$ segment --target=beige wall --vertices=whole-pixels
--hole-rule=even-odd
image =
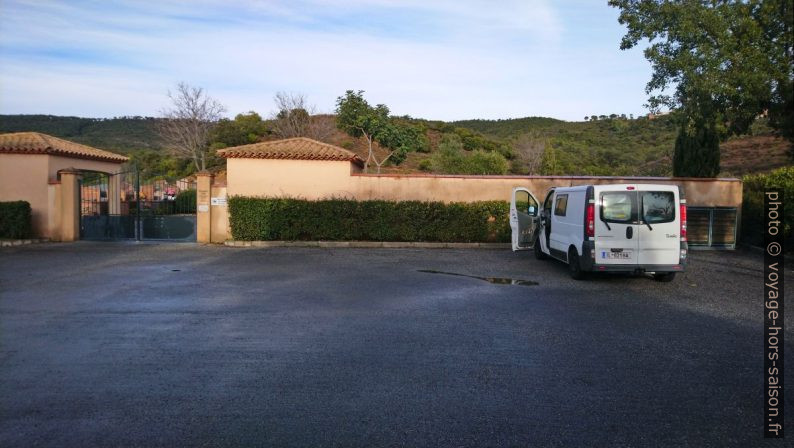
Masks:
[[[231,196],[299,197],[307,199],[316,199],[330,197],[354,197],[355,193],[351,189],[355,185],[351,181],[352,163],[345,161],[278,160],[233,158],[227,160],[227,193]]]
[[[48,158],[48,175],[50,180],[56,180],[58,171],[71,168],[84,171],[96,171],[110,174],[119,172],[121,168],[121,164],[117,163],[73,158],[49,155]]]
[[[624,183],[647,183],[678,184],[684,188],[690,205],[711,206],[739,206],[741,202],[741,181],[737,179],[651,178],[605,178],[578,176],[460,176],[428,175],[384,175],[362,174],[353,170],[349,162],[252,159],[235,158],[227,161],[228,196],[292,197],[310,199],[341,197],[362,200],[372,199],[465,202],[488,200],[508,200],[512,189],[517,186],[526,187],[541,201],[549,187],[591,184]]]
[[[31,206],[33,231],[35,236],[50,237],[49,229],[50,201],[48,182],[48,155],[20,154],[10,154],[0,153],[0,201],[12,201],[23,200],[29,202]]]
[[[71,158],[41,154],[12,154],[0,153],[0,201],[24,200],[30,203],[32,211],[32,220],[34,236],[46,238],[60,239],[60,227],[62,223],[60,208],[60,187],[57,183],[59,171],[71,168],[79,170],[99,171],[109,173],[118,172],[121,165],[117,163],[105,162]]]
[[[683,179],[661,178],[607,178],[563,176],[437,176],[411,175],[371,175],[355,174],[351,176],[353,184],[352,190],[356,199],[421,200],[426,201],[467,202],[489,200],[508,200],[514,187],[527,187],[539,201],[543,200],[548,189],[554,186],[567,186],[597,184],[633,183],[676,184],[684,188],[689,204],[695,206],[740,206],[742,198],[742,183],[737,179]]]
[[[370,199],[463,202],[490,200],[509,200],[512,189],[519,186],[528,188],[542,202],[549,187],[591,184],[627,183],[647,183],[678,184],[684,188],[689,206],[709,207],[720,206],[741,208],[742,185],[739,179],[649,178],[601,178],[578,176],[462,176],[424,175],[383,175],[361,174],[358,167],[348,162],[329,161],[279,160],[231,158],[227,160],[227,196],[289,197],[313,200],[333,197],[366,200]],[[226,237],[230,238],[227,215],[213,206],[212,242],[220,242],[217,238]]]

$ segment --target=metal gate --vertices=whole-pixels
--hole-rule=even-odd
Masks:
[[[705,248],[736,249],[736,235],[738,220],[737,208],[728,207],[687,207],[687,238],[690,248]]]
[[[80,184],[80,239],[93,240],[153,240],[196,241],[196,185],[193,179],[170,179],[166,177],[131,170],[114,174],[91,172],[84,172]]]

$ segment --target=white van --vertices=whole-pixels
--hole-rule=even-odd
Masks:
[[[550,188],[541,207],[529,189],[516,187],[511,194],[510,223],[512,231],[512,247],[514,251],[533,249],[538,260],[550,256],[567,263],[574,280],[583,278],[586,272],[653,272],[653,278],[660,281],[672,281],[676,273],[684,270],[688,249],[686,239],[686,202],[678,186],[650,184],[618,184]]]

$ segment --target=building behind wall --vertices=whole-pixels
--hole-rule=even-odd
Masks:
[[[31,204],[34,236],[56,240],[75,240],[74,234],[64,235],[64,223],[70,223],[79,218],[79,201],[73,201],[73,196],[80,197],[77,185],[70,185],[65,188],[61,186],[62,174],[67,173],[70,181],[77,181],[80,172],[96,172],[112,174],[118,172],[122,164],[128,161],[128,157],[35,132],[23,132],[21,133],[0,134],[0,201],[26,201]],[[63,200],[68,189],[69,196]]]

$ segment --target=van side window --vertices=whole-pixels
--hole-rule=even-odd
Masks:
[[[633,192],[606,192],[601,194],[600,219],[607,222],[624,223],[628,223],[636,221],[637,209],[637,195]]]
[[[557,196],[556,201],[554,214],[557,216],[566,216],[568,194],[561,194]]]
[[[643,222],[651,224],[671,222],[675,220],[675,212],[674,193],[662,191],[649,191],[641,193],[642,215]]]

